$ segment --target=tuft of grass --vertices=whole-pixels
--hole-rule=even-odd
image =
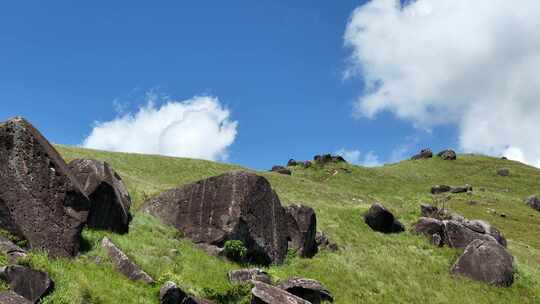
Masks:
[[[257,172],[269,179],[284,205],[299,202],[315,208],[319,228],[341,247],[337,252],[323,250],[312,259],[302,259],[291,252],[283,265],[264,268],[277,282],[295,276],[317,279],[334,294],[337,303],[540,303],[540,240],[536,233],[540,228],[540,213],[531,209],[522,202],[523,197],[540,193],[540,170],[517,162],[476,155],[459,155],[457,161],[446,161],[436,158],[425,160],[407,161],[375,168],[367,168],[345,164],[316,165],[306,169],[299,166],[291,167],[292,176],[268,172]],[[172,228],[164,225],[152,217],[136,211],[144,200],[167,189],[239,168],[238,166],[191,159],[98,151],[62,146],[56,146],[67,161],[77,158],[94,158],[109,162],[124,179],[133,200],[132,212],[134,216],[129,233],[124,235],[86,229],[83,233],[85,248],[78,258],[72,259],[49,259],[43,252],[32,252],[26,262],[49,273],[56,282],[56,289],[43,303],[157,303],[160,283],[166,280],[174,281],[189,294],[213,299],[220,303],[249,303],[249,286],[233,285],[227,281],[227,272],[242,266],[209,256]],[[514,255],[516,268],[515,283],[509,288],[497,288],[449,275],[449,269],[461,252],[457,250],[433,247],[425,238],[408,233],[386,235],[372,231],[362,220],[362,215],[375,200],[383,203],[409,228],[418,217],[420,204],[434,201],[428,190],[435,184],[448,184],[454,186],[469,184],[474,188],[473,195],[455,194],[445,203],[446,207],[470,218],[487,220],[500,229],[507,238],[509,251]],[[103,236],[108,237],[159,283],[152,286],[130,281],[115,271],[99,243]],[[496,170],[502,166],[510,169],[509,177],[497,177]]]

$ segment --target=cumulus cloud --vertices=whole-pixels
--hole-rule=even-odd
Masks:
[[[399,0],[373,0],[357,8],[351,15],[344,37],[345,43],[352,51],[350,65],[346,75],[362,75],[367,93],[360,97],[356,105],[357,114],[368,117],[375,117],[380,111],[391,111],[399,118],[409,120],[418,127],[427,129],[439,125],[458,125],[460,148],[466,151],[508,156],[540,167],[540,141],[531,137],[540,133],[540,55],[540,2],[535,0],[523,0],[516,2],[501,0],[454,0],[450,1],[430,0],[407,1],[407,5],[401,5]]]
[[[82,146],[89,148],[112,151],[141,153],[183,157],[198,158],[210,160],[225,160],[227,156],[227,148],[234,142],[237,132],[237,121],[230,121],[230,112],[221,104],[217,98],[209,96],[197,96],[188,100],[182,101],[168,101],[160,105],[156,105],[155,98],[150,98],[146,104],[133,113],[122,114],[113,120],[105,122],[96,122],[90,134],[84,141]]]
[[[340,149],[335,154],[342,156],[347,162],[368,167],[380,166],[381,164],[379,160],[378,155],[376,155],[374,151],[370,151],[364,155],[358,150]]]

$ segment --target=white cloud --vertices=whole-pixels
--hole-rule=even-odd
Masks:
[[[381,164],[378,157],[374,152],[375,151],[370,151],[362,157],[362,153],[358,150],[339,149],[335,154],[342,156],[347,162],[368,167],[380,166]]]
[[[212,160],[225,160],[227,156],[227,148],[234,142],[237,132],[237,121],[230,121],[230,112],[222,106],[217,98],[208,96],[196,96],[186,101],[169,101],[159,106],[155,104],[155,95],[147,95],[148,102],[135,113],[122,114],[113,120],[105,122],[97,122],[90,134],[83,142],[84,147],[103,150],[165,155],[172,156],[198,158]]]
[[[353,12],[344,36],[345,44],[352,49],[351,62],[347,75],[361,74],[368,92],[358,100],[356,107],[357,113],[371,118],[381,111],[390,111],[400,118],[409,120],[421,129],[443,124],[456,124],[459,129],[460,148],[466,151],[508,156],[535,165],[540,166],[540,141],[531,137],[540,134],[540,37],[540,2],[536,0],[521,0],[516,2],[501,0],[422,0],[412,1],[402,8],[398,0],[374,0],[358,8]]]

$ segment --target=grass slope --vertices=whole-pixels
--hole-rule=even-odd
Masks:
[[[320,280],[335,296],[336,303],[540,303],[540,237],[540,213],[529,208],[521,201],[526,196],[540,193],[540,170],[515,162],[476,155],[460,155],[457,161],[443,161],[439,159],[408,161],[376,168],[366,168],[344,164],[304,169],[294,167],[292,177],[266,172],[259,173],[268,178],[284,204],[300,202],[313,207],[317,213],[319,230],[323,230],[341,246],[338,252],[322,252],[312,259],[289,257],[284,265],[268,267],[268,271],[276,281],[296,275]],[[46,298],[45,303],[157,303],[159,285],[152,287],[129,281],[114,271],[99,243],[106,234],[147,272],[159,281],[173,280],[190,293],[215,299],[220,303],[249,303],[249,286],[234,286],[228,283],[225,273],[240,266],[208,256],[181,237],[174,229],[165,226],[149,216],[136,212],[144,198],[173,187],[240,167],[199,160],[105,152],[57,146],[66,161],[79,157],[94,158],[109,162],[122,176],[134,201],[134,217],[129,234],[123,236],[106,232],[85,230],[83,234],[86,249],[81,256],[73,260],[49,260],[44,253],[33,253],[25,262],[50,273],[56,283],[56,291]],[[487,220],[499,228],[506,236],[517,267],[515,282],[511,288],[496,288],[464,279],[451,278],[448,271],[459,254],[457,250],[433,247],[423,238],[406,232],[398,235],[385,235],[374,232],[363,223],[361,216],[373,202],[380,201],[390,208],[408,228],[418,217],[420,203],[433,201],[428,188],[439,183],[454,185],[472,184],[475,190],[473,195],[457,194],[452,196],[449,207],[467,217]],[[511,177],[498,177],[495,173],[498,167],[510,167]],[[476,205],[467,204],[476,200]]]

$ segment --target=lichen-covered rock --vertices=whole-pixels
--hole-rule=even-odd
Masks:
[[[32,302],[12,291],[2,291],[4,292],[0,292],[0,304],[32,304]]]
[[[196,243],[203,243],[223,248],[225,242],[229,240],[238,240],[242,241],[247,250],[247,259],[252,262],[265,265],[282,263],[287,251],[287,230],[285,210],[282,206],[277,195],[272,189],[269,182],[263,177],[252,173],[241,171],[233,171],[222,175],[213,177],[166,191],[144,203],[140,210],[156,217],[166,224],[174,226],[186,236]]]
[[[292,278],[280,283],[278,287],[290,293],[308,301],[313,304],[318,304],[324,301],[333,302],[333,297],[329,291],[319,282],[315,280],[311,279],[301,278]]]
[[[132,218],[130,212],[131,200],[127,190],[119,174],[111,168],[109,164],[105,162],[91,159],[75,159],[69,163],[69,168],[79,182],[84,193],[89,197],[91,204],[87,222],[88,227],[96,229],[108,230],[119,233],[127,233],[129,229],[129,224]]]
[[[470,244],[474,240],[478,240],[491,241],[498,242],[495,238],[490,235],[485,233],[481,233],[473,230],[459,222],[450,220],[452,221],[443,221],[443,233],[444,231],[443,239],[445,243],[448,247],[455,248],[464,248]]]
[[[404,231],[404,226],[400,222],[395,219],[394,215],[383,206],[379,203],[374,203],[370,208],[364,216],[364,222],[370,227],[374,230],[385,233],[398,233]]]
[[[148,284],[154,283],[154,281],[147,273],[142,270],[132,261],[113,243],[106,237],[104,237],[100,245],[105,249],[113,264],[116,270],[124,275],[131,280],[134,281],[140,280]]]
[[[253,287],[251,291],[252,297],[251,304],[311,304],[311,303],[286,291],[261,282],[255,282]]]
[[[8,231],[15,236],[26,241],[31,249],[44,249],[53,257],[68,257],[75,256],[79,250],[81,231],[86,222],[90,205],[90,201],[81,190],[79,184],[72,175],[65,162],[58,153],[50,144],[32,125],[22,118],[15,118],[0,124],[0,228]]]
[[[474,240],[467,246],[462,254],[451,268],[451,273],[464,276],[471,279],[487,283],[495,286],[504,287],[508,287],[512,285],[514,277],[513,258],[511,254],[502,246],[496,242],[488,240]]]
[[[289,239],[288,248],[295,250],[300,257],[312,258],[317,252],[316,233],[317,232],[316,225],[316,215],[314,209],[305,205],[294,204],[286,207],[287,219],[288,235]]]
[[[248,269],[241,269],[229,271],[228,276],[230,282],[235,283],[243,283],[255,281],[265,282],[263,283],[271,284],[271,280],[268,273],[258,268],[252,268]]]
[[[15,265],[11,265],[0,268],[0,278],[6,282],[9,285],[9,289],[14,292],[23,297],[32,303],[38,303],[38,301],[50,293],[54,288],[54,283],[45,272],[34,270],[23,266]]]

